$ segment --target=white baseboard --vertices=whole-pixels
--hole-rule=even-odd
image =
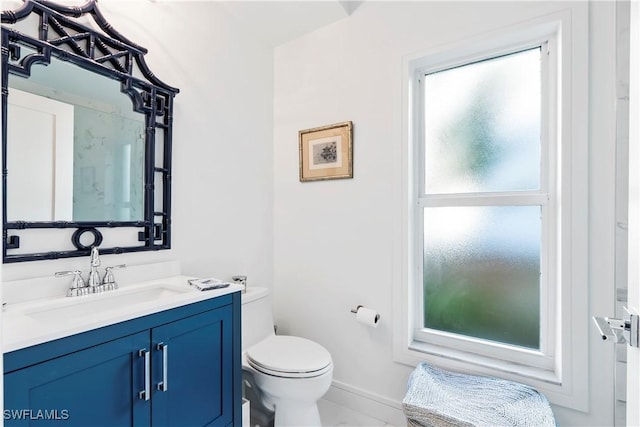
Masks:
[[[329,390],[324,397],[326,400],[383,421],[388,424],[394,426],[405,426],[407,425],[401,403],[388,398],[342,382],[334,380]]]

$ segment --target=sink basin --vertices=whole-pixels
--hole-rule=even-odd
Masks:
[[[93,313],[104,313],[110,311],[120,311],[123,307],[147,303],[169,298],[192,290],[188,288],[182,288],[166,285],[158,285],[156,286],[132,290],[121,289],[82,297],[71,297],[54,306],[47,306],[34,309],[26,313],[30,317],[36,320],[44,322],[54,321],[66,318],[71,319],[75,318],[80,319],[84,316],[90,315]]]

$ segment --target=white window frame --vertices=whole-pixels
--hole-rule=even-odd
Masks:
[[[480,52],[443,63],[429,65],[415,70],[413,86],[417,92],[413,118],[416,138],[413,142],[416,162],[412,203],[415,235],[413,283],[415,308],[413,340],[410,346],[418,351],[428,352],[466,352],[504,360],[514,363],[549,370],[554,368],[556,310],[556,298],[552,291],[553,283],[557,282],[555,257],[557,242],[556,222],[558,193],[556,172],[557,128],[549,125],[557,115],[557,104],[551,100],[557,99],[557,34],[551,34],[544,38],[505,46],[486,53]],[[424,208],[433,207],[460,207],[465,206],[541,206],[540,301],[540,350],[533,350],[502,343],[424,328],[423,307],[424,302],[423,287]],[[541,140],[540,189],[527,191],[502,191],[467,193],[426,194],[424,187],[425,168],[423,151],[427,142],[421,132],[424,128],[424,75],[509,55],[534,48],[541,49]]]
[[[496,32],[406,57],[403,61],[403,98],[402,206],[399,221],[403,238],[399,248],[397,284],[394,288],[394,360],[411,365],[424,361],[459,371],[500,377],[530,384],[544,393],[552,403],[584,411],[588,410],[588,322],[587,237],[588,223],[583,213],[588,210],[588,160],[587,128],[588,118],[588,7],[581,2],[564,11]],[[502,196],[468,195],[424,196],[420,182],[423,154],[416,147],[417,134],[420,124],[416,119],[418,97],[417,76],[438,70],[531,47],[549,41],[549,69],[556,71],[557,78],[542,78],[550,82],[549,97],[543,96],[543,132],[552,129],[543,137],[542,154],[546,159],[542,164],[540,192],[516,192],[504,195],[510,203],[540,205],[555,217],[543,222],[541,265],[543,276],[540,281],[549,282],[552,286],[541,285],[541,296],[547,304],[541,315],[541,351],[529,350],[487,341],[434,331],[421,331],[422,236],[422,210],[424,206],[436,206],[448,197],[455,197],[457,203],[470,205],[499,203]]]

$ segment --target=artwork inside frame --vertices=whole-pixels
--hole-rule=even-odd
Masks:
[[[353,144],[352,140],[353,126],[351,121],[350,121],[299,131],[299,169],[301,182],[321,180],[353,178]]]

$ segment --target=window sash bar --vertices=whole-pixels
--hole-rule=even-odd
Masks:
[[[536,206],[534,205],[544,206],[548,204],[550,195],[548,193],[536,192],[515,192],[511,193],[474,193],[456,194],[426,195],[417,199],[417,206],[422,208],[426,207],[471,206]]]

